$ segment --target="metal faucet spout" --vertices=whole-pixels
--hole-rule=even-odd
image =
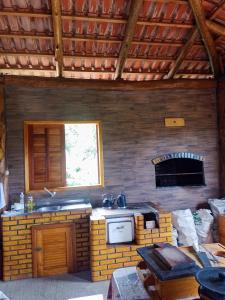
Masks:
[[[48,187],[44,187],[44,190],[53,198],[56,194],[55,190],[54,192],[51,192],[51,191],[46,188]]]

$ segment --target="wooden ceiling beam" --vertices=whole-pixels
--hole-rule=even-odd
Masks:
[[[211,20],[215,19],[220,12],[224,9],[225,9],[225,0],[223,0],[223,2],[219,5],[221,6],[216,7],[216,8],[212,13],[209,18],[209,20]]]
[[[85,42],[90,42],[90,41],[102,43],[122,43],[123,41],[124,40],[116,39],[98,38],[93,37],[67,36],[62,36],[62,40],[67,40]],[[37,35],[29,35],[25,34],[25,35],[18,33],[0,33],[0,38],[11,38],[32,39],[47,39],[51,40],[54,39],[54,36]],[[169,42],[146,41],[138,41],[134,40],[133,39],[132,44],[141,45],[162,46],[179,47],[183,46],[185,45],[181,42],[177,42],[173,41]],[[197,46],[202,47],[202,45],[200,44],[196,44],[193,46]]]
[[[51,3],[52,10],[53,26],[54,37],[55,47],[55,56],[56,64],[57,74],[60,78],[62,76],[63,62],[63,53],[62,34],[62,26],[61,13],[61,9],[60,0],[52,0]]]
[[[54,58],[54,53],[51,54],[47,53],[38,53],[18,52],[12,52],[6,51],[8,52],[1,52],[0,50],[0,55],[5,57],[9,56],[20,57],[20,56],[25,57],[30,57],[30,56],[42,58]],[[64,54],[64,58],[75,59],[80,59],[78,60],[85,59],[89,59],[87,60],[94,59],[101,59],[106,60],[110,59],[112,60],[116,60],[119,58],[115,56],[109,56],[91,55],[93,56],[87,55],[75,55],[77,56],[72,55]],[[128,55],[127,60],[133,60],[138,61],[136,60],[147,61],[153,61],[151,62],[157,61],[161,62],[164,61],[173,62],[174,60],[173,58],[163,57],[146,57],[138,56],[140,57],[133,56],[129,56]],[[185,59],[182,61],[189,62],[205,62],[209,60],[204,59]]]
[[[54,39],[54,36],[39,34],[40,35],[26,34],[17,33],[13,32],[15,33],[0,33],[0,38],[13,38],[30,39],[41,39],[39,40],[43,39],[47,39],[51,40]]]
[[[219,24],[209,20],[206,20],[206,24],[208,28],[210,31],[215,33],[219,35],[225,36],[225,26]]]
[[[121,46],[119,56],[116,67],[115,76],[114,74],[114,79],[118,79],[120,78],[123,71],[123,70],[130,46],[134,35],[135,29],[137,23],[139,12],[142,6],[143,2],[143,0],[132,0],[130,9],[129,14],[128,22],[126,26],[126,29],[124,39]]]
[[[216,79],[219,76],[220,72],[220,67],[219,60],[214,41],[206,25],[206,21],[204,12],[203,7],[201,1],[197,0],[189,0],[189,2],[193,12],[197,26],[201,35],[202,39],[207,51],[212,71]]]
[[[82,80],[78,79],[58,78],[49,78],[43,77],[38,79],[34,77],[24,76],[4,76],[4,81],[6,86],[13,86],[36,87],[61,88],[72,88],[89,90],[108,90],[115,91],[113,90],[128,91],[144,90],[169,89],[200,89],[217,88],[217,80],[192,80],[188,79],[170,80],[166,80],[152,81],[150,85],[148,81],[143,81],[133,82],[121,80],[116,81],[112,80]]]
[[[102,23],[123,24],[127,24],[128,20],[126,19],[113,18],[105,17],[82,16],[65,15],[61,15],[61,18],[67,20],[81,21],[96,22]],[[191,28],[194,26],[191,24],[187,23],[175,23],[165,22],[145,21],[137,21],[137,25],[148,26],[171,27],[178,28]],[[8,16],[23,17],[23,16],[27,17],[31,17],[33,18],[35,17],[48,18],[53,16],[51,14],[24,12],[0,11],[0,16]],[[53,1],[54,7],[55,5],[55,1]],[[59,0],[56,0],[56,4],[57,2]]]
[[[185,47],[182,47],[178,56],[173,66],[169,72],[167,76],[167,79],[173,78],[179,68],[184,60],[190,49],[194,43],[196,38],[198,34],[198,29],[196,28],[194,29],[193,29],[191,33],[189,38],[184,46]]]

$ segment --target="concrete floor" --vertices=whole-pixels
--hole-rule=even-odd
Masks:
[[[109,281],[105,281],[93,283],[90,279],[90,272],[80,272],[73,274],[68,274],[42,278],[36,278],[20,280],[5,282],[0,281],[0,290],[8,296],[10,300],[67,300],[72,298],[81,297],[99,294],[103,294],[104,300],[106,300],[109,283]]]

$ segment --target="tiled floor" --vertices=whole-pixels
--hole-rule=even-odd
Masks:
[[[5,282],[0,281],[0,290],[6,294],[11,300],[65,300],[73,298],[93,295],[102,294],[104,299],[106,299],[109,283],[110,282],[106,281],[92,283],[90,279],[90,272],[80,272],[75,274],[67,274],[58,276],[41,278],[20,280]]]

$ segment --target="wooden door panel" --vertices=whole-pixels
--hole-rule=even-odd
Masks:
[[[75,257],[74,224],[55,224],[53,225],[44,225],[34,226],[32,229],[32,238],[33,260],[33,273],[34,277],[36,277],[52,275],[75,271]]]

